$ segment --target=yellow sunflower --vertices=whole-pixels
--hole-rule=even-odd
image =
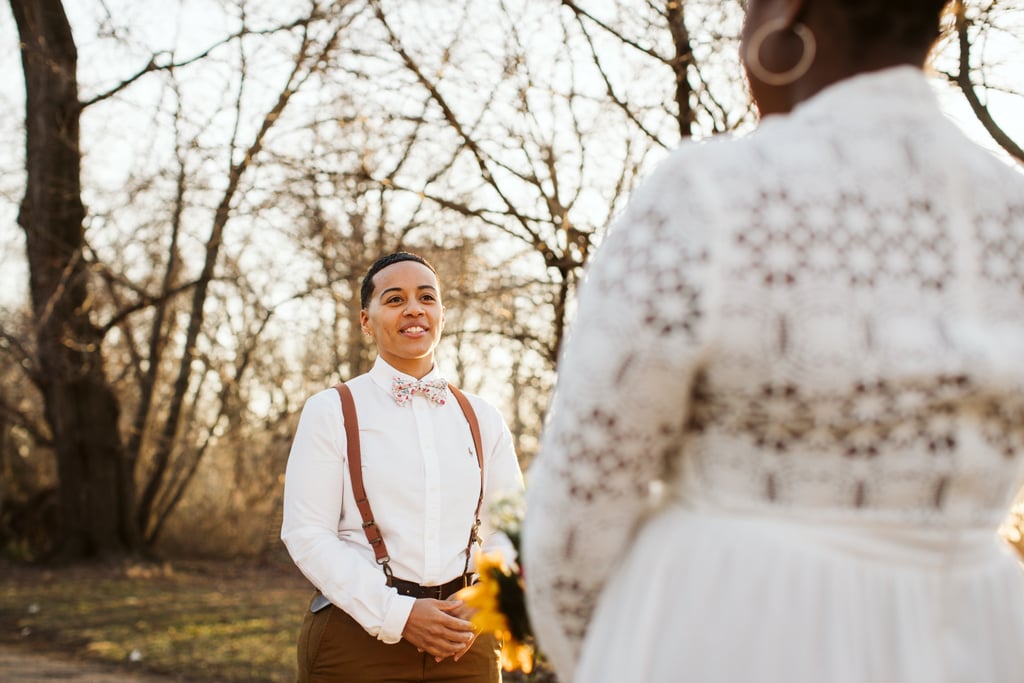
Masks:
[[[534,652],[529,624],[526,613],[522,579],[520,575],[509,567],[500,553],[478,553],[476,559],[478,582],[457,592],[453,597],[460,599],[476,611],[470,619],[474,625],[483,632],[492,632],[501,642],[501,666],[507,671],[519,669],[528,674],[533,670]]]

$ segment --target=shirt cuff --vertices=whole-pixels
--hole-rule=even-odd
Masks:
[[[415,602],[415,597],[399,595],[396,593],[387,606],[382,624],[378,636],[379,640],[387,644],[394,644],[400,641],[407,621]]]

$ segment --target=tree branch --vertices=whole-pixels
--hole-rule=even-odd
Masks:
[[[10,421],[10,423],[25,430],[32,438],[36,444],[45,447],[53,447],[53,442],[52,437],[41,428],[34,423],[29,417],[6,401],[4,397],[0,396],[0,414]]]
[[[509,211],[535,240],[541,239],[531,228],[525,218],[519,214],[514,205],[501,188],[487,163],[488,158],[473,138],[467,132],[435,84],[426,77],[416,62],[406,50],[392,28],[380,5],[379,0],[370,0],[377,17],[388,33],[390,43],[403,62],[429,94],[431,99],[439,106],[446,121],[462,139],[466,147],[472,154],[481,172],[482,177],[504,203]]]
[[[230,218],[232,202],[236,195],[242,178],[260,153],[269,132],[280,119],[288,104],[304,83],[323,68],[329,56],[336,47],[343,27],[338,26],[323,42],[318,51],[314,54],[315,39],[311,36],[310,25],[321,13],[315,1],[310,16],[303,22],[303,36],[295,57],[293,67],[272,108],[265,114],[259,129],[246,149],[241,159],[231,162],[226,186],[215,213],[210,236],[207,241],[203,268],[194,288],[182,353],[173,386],[169,412],[157,439],[153,468],[141,494],[138,507],[138,525],[144,534],[149,529],[156,499],[171,457],[174,440],[182,420],[182,411],[192,372],[192,362],[195,358],[197,341],[204,322],[204,311],[209,285],[213,279],[226,226]]]
[[[597,50],[589,31],[578,14],[576,19],[590,49],[593,61],[604,83],[608,97],[626,116],[632,123],[652,141],[664,149],[668,148],[667,144],[660,139],[654,132],[647,129],[625,102],[615,91],[610,79],[601,63]],[[564,3],[571,7],[575,7],[573,3],[567,1]],[[661,61],[667,63],[662,57],[656,57]],[[608,29],[598,22],[601,27]],[[624,37],[623,41],[628,43]],[[585,16],[590,16],[580,12]]]
[[[0,349],[7,348],[14,350],[20,358],[18,365],[38,389],[42,389],[41,377],[37,359],[25,346],[20,339],[0,329]]]
[[[966,3],[962,0],[957,0],[954,5],[955,24],[959,48],[959,71],[956,78],[956,82],[967,100],[975,116],[996,143],[1019,162],[1024,163],[1024,150],[996,123],[987,106],[981,102],[971,78],[970,59],[971,42],[968,35],[971,24],[966,15]]]
[[[571,10],[574,14],[582,27],[582,17],[592,22],[600,28],[613,36],[624,44],[667,65],[672,66],[672,60],[667,59],[652,49],[644,47],[635,41],[629,39],[592,15],[581,8],[572,0],[562,0],[562,4]]]
[[[178,61],[173,60],[158,64],[158,59],[163,56],[170,57],[171,53],[164,51],[158,52],[151,57],[148,63],[135,73],[105,92],[98,94],[82,102],[81,106],[82,110],[92,105],[110,98],[133,84],[147,74],[162,71],[170,71],[190,65],[204,59],[217,49],[232,42],[248,35],[268,35],[283,31],[290,31],[307,24],[310,18],[300,18],[289,24],[270,29],[252,30],[244,27],[240,30],[212,44],[205,49],[189,58]]]
[[[167,290],[158,295],[144,294],[138,301],[125,307],[119,311],[99,329],[101,337],[105,336],[108,332],[133,314],[150,307],[166,303],[178,295],[198,285],[198,280],[194,280]]]

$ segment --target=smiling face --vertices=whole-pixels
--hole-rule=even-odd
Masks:
[[[366,306],[360,313],[360,320],[363,331],[373,337],[380,357],[397,370],[420,379],[433,368],[434,352],[443,329],[445,309],[442,305],[439,284],[433,270],[415,261],[401,261],[382,269],[373,276],[373,290]]]

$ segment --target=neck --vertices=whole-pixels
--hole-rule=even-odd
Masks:
[[[432,355],[427,357],[411,359],[396,358],[384,356],[381,357],[394,369],[418,380],[431,372],[434,367],[434,359]]]
[[[811,69],[806,76],[793,84],[790,89],[790,109],[815,95],[824,89],[843,80],[863,74],[900,66],[912,66],[919,69],[923,69],[927,53],[906,53],[883,55],[867,53],[860,55],[858,59],[839,60],[833,59],[824,59]]]

